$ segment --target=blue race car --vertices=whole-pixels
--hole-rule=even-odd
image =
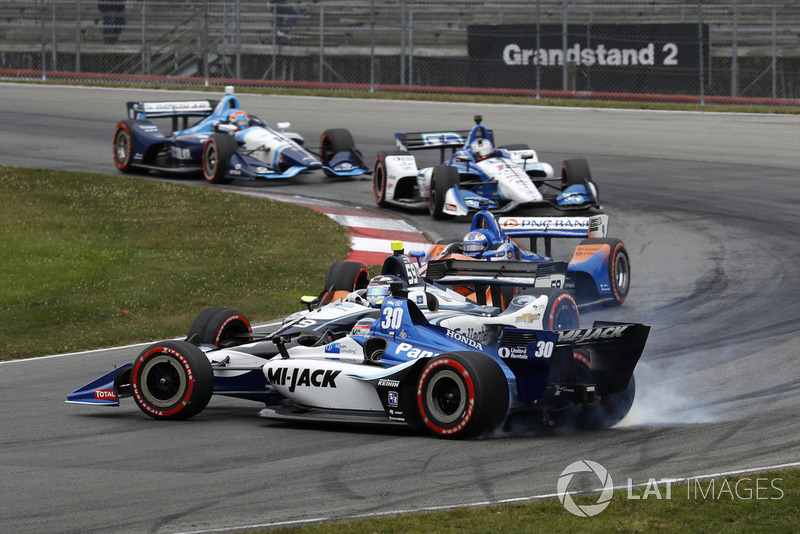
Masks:
[[[533,318],[542,313],[537,295],[521,294],[499,315],[480,316],[447,312],[438,316],[435,299],[410,294],[393,283],[373,316],[360,319],[346,336],[321,335],[305,342],[289,342],[281,336],[257,336],[243,314],[223,308],[211,309],[194,320],[188,341],[166,341],[150,345],[135,359],[68,395],[68,403],[116,406],[121,398],[132,397],[141,410],[155,419],[185,419],[201,412],[214,394],[227,395],[265,403],[259,415],[275,420],[331,423],[405,425],[445,438],[462,438],[490,433],[518,422],[568,424],[587,429],[606,428],[620,421],[629,411],[635,394],[633,371],[644,349],[650,327],[634,323],[597,322],[591,327],[551,331],[531,328]]]
[[[607,237],[608,215],[547,217],[502,217],[498,220],[490,211],[482,210],[474,215],[470,230],[461,241],[441,242],[430,249],[421,261],[420,274],[430,281],[449,286],[468,288],[484,285],[491,279],[495,292],[498,284],[515,287],[552,287],[564,289],[571,294],[579,305],[591,305],[599,303],[623,304],[630,289],[630,259],[624,243],[619,239]],[[552,238],[581,238],[568,264],[552,261]],[[538,253],[539,238],[544,242],[544,256]],[[525,247],[519,240],[529,238],[529,246]],[[474,291],[480,302],[484,292]]]
[[[478,115],[474,118],[476,125],[469,131],[448,131],[395,134],[398,151],[379,152],[373,166],[373,192],[377,204],[382,207],[390,205],[427,209],[434,218],[466,215],[481,208],[497,212],[508,212],[520,206],[543,204],[562,210],[582,210],[599,207],[597,186],[592,180],[588,162],[580,158],[565,160],[562,164],[560,177],[555,177],[552,165],[538,161],[537,153],[527,145],[519,144],[494,147],[493,131],[481,125],[482,117]],[[439,148],[443,163],[437,166],[419,169],[415,158],[408,151]],[[446,149],[452,149],[452,155],[445,160]]]
[[[278,130],[271,129],[263,120],[246,115],[229,85],[221,101],[206,100],[171,102],[127,102],[129,120],[122,120],[115,128],[113,140],[114,163],[121,172],[129,173],[137,170],[153,170],[170,173],[203,174],[206,180],[213,184],[227,183],[234,179],[281,179],[290,178],[304,171],[319,169],[329,176],[355,176],[369,173],[349,131],[345,129],[328,129],[321,135],[319,153],[313,153],[303,147],[304,139],[299,134],[285,131],[290,123],[277,123]],[[152,120],[167,118],[172,120],[170,132],[165,134]],[[189,118],[199,118],[198,122],[190,126]]]

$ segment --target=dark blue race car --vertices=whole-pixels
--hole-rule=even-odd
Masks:
[[[270,128],[263,120],[250,116],[242,109],[232,87],[227,87],[225,96],[219,101],[204,100],[171,102],[127,102],[129,120],[122,120],[115,128],[113,140],[113,155],[115,164],[119,170],[126,173],[138,170],[153,170],[171,173],[203,174],[206,180],[216,184],[229,182],[234,179],[275,179],[290,178],[304,171],[319,169],[329,176],[354,176],[369,173],[349,131],[345,129],[329,129],[322,134],[318,153],[313,153],[304,147],[304,139],[299,134],[285,131],[290,123],[277,123],[277,130]],[[154,123],[153,119],[171,119],[171,129],[165,133]],[[200,118],[190,127],[189,120]]]

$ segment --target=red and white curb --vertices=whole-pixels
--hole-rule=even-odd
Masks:
[[[266,197],[276,201],[287,202],[302,206],[324,214],[346,228],[350,232],[351,250],[347,260],[362,263],[366,265],[382,265],[385,258],[392,253],[391,241],[401,241],[406,252],[417,250],[426,252],[432,245],[424,233],[405,221],[378,211],[338,204],[334,202],[291,195],[276,194],[238,188],[224,188],[230,191],[256,196]]]

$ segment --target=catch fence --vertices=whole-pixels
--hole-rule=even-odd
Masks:
[[[540,0],[491,2],[440,0],[435,2],[402,0],[299,1],[207,0],[0,0],[0,76],[114,81],[129,80],[214,84],[229,81],[287,87],[333,87],[341,89],[392,90],[700,102],[718,101],[796,104],[800,96],[800,5],[796,2],[747,2],[743,0],[597,2],[586,0]]]

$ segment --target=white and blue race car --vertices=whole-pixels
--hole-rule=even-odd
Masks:
[[[122,172],[129,173],[138,170],[186,174],[202,174],[208,182],[216,184],[227,183],[233,180],[278,179],[290,178],[302,172],[319,169],[329,176],[355,176],[369,173],[370,169],[365,165],[349,131],[341,128],[327,130],[322,134],[318,153],[313,153],[304,147],[304,138],[299,134],[285,131],[291,123],[277,123],[277,130],[271,128],[263,120],[248,115],[242,108],[230,85],[220,101],[127,102],[128,118],[116,124],[113,140],[113,156],[116,167]],[[153,120],[171,118],[171,128],[165,134]],[[189,126],[189,119],[200,118],[195,124]]]
[[[510,211],[520,206],[543,204],[562,210],[582,210],[599,207],[597,185],[593,182],[587,160],[580,158],[565,160],[562,164],[560,176],[555,176],[552,165],[539,161],[535,151],[526,145],[518,144],[495,147],[492,131],[481,124],[482,118],[479,114],[474,118],[476,125],[469,131],[447,130],[435,132],[397,133],[395,137],[398,150],[379,152],[373,166],[373,190],[376,203],[382,207],[390,205],[427,210],[435,218],[463,216],[480,209],[501,213]],[[439,149],[443,163],[434,167],[419,168],[415,157],[408,152],[426,149]],[[452,155],[446,160],[446,149],[452,149]]]
[[[450,439],[488,434],[521,418],[553,425],[568,424],[587,429],[606,428],[621,420],[631,408],[635,390],[633,371],[644,349],[650,327],[634,323],[597,322],[589,328],[579,328],[574,303],[565,292],[525,293],[516,296],[505,310],[489,307],[467,313],[441,307],[435,294],[389,273],[383,283],[342,301],[343,309],[366,311],[347,332],[317,331],[305,336],[296,328],[308,319],[320,319],[311,313],[295,317],[271,335],[256,335],[244,315],[226,308],[205,309],[193,322],[186,341],[166,341],[147,346],[138,357],[69,394],[67,403],[118,407],[121,398],[132,397],[142,411],[155,419],[184,419],[200,414],[215,393],[263,403],[259,416],[276,420],[404,425]]]

